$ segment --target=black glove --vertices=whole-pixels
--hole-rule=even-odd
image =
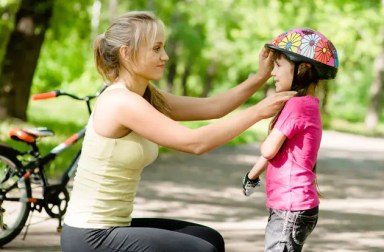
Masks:
[[[248,178],[249,171],[243,178],[242,185],[243,188],[243,192],[245,196],[249,196],[255,191],[255,187],[260,186],[261,182],[259,178],[254,179],[252,180]]]

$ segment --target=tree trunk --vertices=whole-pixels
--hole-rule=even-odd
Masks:
[[[208,66],[206,78],[204,85],[203,93],[203,97],[207,97],[210,91],[211,91],[212,83],[212,82],[215,77],[217,72],[217,68],[216,63],[212,63]]]
[[[181,85],[183,90],[183,95],[186,96],[188,95],[187,82],[189,76],[191,72],[192,63],[191,62],[187,62],[187,66],[186,64],[182,77],[181,81]]]
[[[320,97],[322,102],[321,107],[321,112],[324,114],[328,114],[327,108],[329,92],[329,82],[326,80],[324,80],[321,86],[322,88],[321,93],[321,97]]]
[[[112,22],[118,15],[118,1],[116,0],[110,0],[109,3],[109,18],[111,24]]]
[[[375,61],[374,68],[374,79],[370,89],[370,100],[371,102],[365,120],[365,124],[368,129],[375,129],[379,121],[380,109],[380,105],[383,87],[384,87],[384,27],[382,27],[381,32],[381,44],[383,49],[382,53],[378,55]],[[384,0],[383,0],[383,4],[384,4]]]
[[[14,29],[11,33],[0,70],[0,119],[11,117],[19,118],[26,121],[26,112],[34,73],[47,28],[49,27],[49,22],[51,18],[53,9],[53,0],[43,0],[39,1],[29,0],[22,0],[16,15]]]
[[[174,81],[176,77],[177,71],[176,51],[177,46],[175,41],[170,41],[169,44],[169,52],[168,50],[170,61],[169,59],[168,66],[167,85],[167,91],[172,93],[174,84]]]
[[[92,12],[91,17],[92,15],[91,22],[91,30],[92,34],[91,38],[93,41],[98,34],[98,30],[100,22],[101,9],[102,5],[100,1],[101,0],[94,0],[93,4],[92,5]]]
[[[371,102],[365,120],[365,124],[368,129],[372,129],[376,128],[377,125],[379,120],[381,95],[384,84],[384,52],[377,56],[374,67],[374,80],[371,86],[370,92]]]

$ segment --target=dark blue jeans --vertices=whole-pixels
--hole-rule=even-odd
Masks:
[[[306,239],[314,229],[317,223],[318,217],[318,207],[312,208],[314,209],[299,211],[289,211],[269,209],[270,214],[265,234],[265,251],[270,252],[301,252]]]

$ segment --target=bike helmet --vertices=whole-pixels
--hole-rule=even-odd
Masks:
[[[313,65],[318,75],[319,79],[331,79],[335,78],[338,70],[338,58],[336,49],[330,40],[329,40],[321,33],[308,28],[296,28],[283,33],[275,38],[272,42],[265,45],[268,48],[281,52],[290,60],[296,63],[306,62]]]

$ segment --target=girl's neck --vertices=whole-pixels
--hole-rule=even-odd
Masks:
[[[313,96],[317,96],[314,94],[316,94],[315,90],[316,92],[316,86],[315,84],[311,84],[308,88],[307,93],[307,95]]]

